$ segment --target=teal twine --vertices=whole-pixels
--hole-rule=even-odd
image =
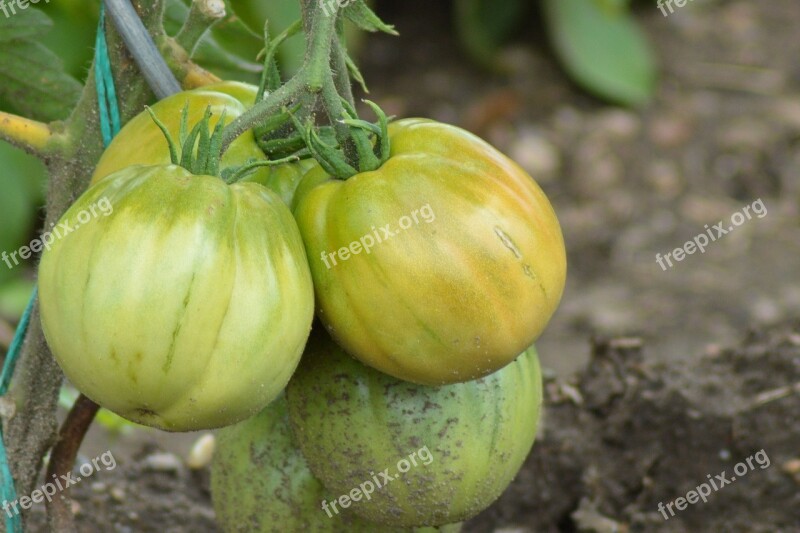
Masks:
[[[113,138],[120,130],[120,116],[105,35],[105,16],[104,7],[101,3],[95,51],[95,78],[100,118],[100,123],[104,146],[108,146]],[[23,533],[20,515],[12,510],[10,504],[18,499],[9,465],[3,437],[2,424],[0,424],[0,475],[3,481],[0,493],[2,497],[2,511],[5,521],[5,528],[7,533]],[[35,286],[33,292],[19,323],[5,359],[0,378],[0,398],[7,393],[29,324],[32,311],[39,292]]]
[[[105,35],[105,13],[104,6],[101,2],[100,13],[100,18],[96,38],[95,61],[95,77],[100,115],[100,122],[104,145],[108,146],[113,138],[120,129],[120,118],[114,82],[112,74]]]
[[[19,514],[13,511],[6,505],[12,502],[16,502],[17,496],[8,460],[3,438],[2,425],[0,423],[0,473],[4,481],[2,488],[3,510],[5,519],[6,531],[10,533],[22,533],[22,524]],[[6,356],[0,378],[0,398],[7,393],[16,364],[25,336],[36,297],[37,291],[36,286],[22,316]]]

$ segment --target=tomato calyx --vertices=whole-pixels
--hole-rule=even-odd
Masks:
[[[260,167],[278,165],[299,160],[297,155],[275,160],[263,160],[251,159],[239,166],[229,167],[220,170],[220,162],[222,154],[223,133],[226,111],[223,111],[214,129],[210,132],[210,121],[213,115],[211,106],[207,106],[203,118],[188,131],[188,116],[189,108],[188,103],[183,108],[181,118],[178,143],[177,144],[168,129],[148,105],[146,108],[152,119],[164,135],[169,147],[171,163],[182,167],[194,174],[215,176],[219,177],[229,184],[239,181]]]
[[[330,135],[332,142],[322,137],[322,129],[314,128],[313,119],[308,119],[304,125],[294,114],[290,114],[295,129],[300,135],[309,152],[329,174],[339,179],[345,180],[359,173],[377,170],[389,159],[391,148],[388,125],[390,119],[376,103],[368,100],[363,100],[378,116],[378,121],[374,123],[359,119],[355,109],[346,99],[342,98],[341,103],[344,112],[338,122],[349,130],[349,137],[336,145],[336,135]]]

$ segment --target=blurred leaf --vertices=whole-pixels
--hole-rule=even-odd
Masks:
[[[44,34],[53,26],[52,22],[43,12],[36,10],[19,10],[16,15],[8,16],[0,20],[0,43],[6,43],[10,41],[32,37]]]
[[[593,0],[597,5],[599,9],[603,10],[607,13],[616,14],[623,12],[629,8],[630,4],[630,0]]]
[[[0,57],[0,98],[10,103],[16,112],[38,120],[50,121],[65,118],[76,103],[82,86],[64,71],[63,66],[58,57],[38,41],[37,37],[45,33],[52,23],[41,11],[33,9],[17,10],[15,15],[8,17],[0,17],[0,33],[3,52]]]
[[[53,28],[45,34],[41,35],[37,40],[56,53],[63,63],[66,71],[73,77],[84,83],[89,72],[94,50],[95,36],[99,13],[99,0],[59,0],[48,3],[40,2],[37,7],[43,11],[53,22]]]
[[[31,232],[38,206],[43,200],[43,190],[46,179],[46,171],[43,164],[37,159],[3,142],[0,142],[0,165],[4,171],[0,173],[0,253],[11,254],[24,244]],[[13,270],[4,260],[0,260],[0,282],[8,279],[21,270],[24,262],[18,259],[21,264],[17,267],[9,256],[8,262],[12,264]]]
[[[494,69],[503,68],[497,62],[497,54],[501,45],[507,40],[512,32],[519,24],[528,6],[528,2],[524,0],[456,0],[454,5],[455,9],[456,28],[461,42],[466,51],[473,59],[485,67]]]
[[[18,318],[23,314],[34,288],[34,281],[20,278],[16,278],[2,283],[0,283],[0,315]],[[4,263],[0,263],[0,269],[8,268]]]
[[[238,15],[252,29],[260,33],[266,20],[270,21],[270,33],[274,36],[286,29],[301,16],[300,9],[300,3],[296,0],[234,0],[234,5]],[[302,34],[287,40],[280,48],[277,55],[282,72],[285,76],[289,76],[296,72],[302,64],[305,52],[305,42]],[[263,47],[263,42],[259,47]]]
[[[551,40],[556,52],[567,70],[579,84],[602,98],[628,105],[640,105],[646,103],[651,97],[655,88],[656,72],[654,57],[646,40],[628,11],[611,12],[602,8],[598,0],[544,0],[544,8]]]
[[[194,61],[223,79],[234,79],[257,83],[260,75],[261,67],[254,59],[263,46],[263,39],[239,19],[232,7],[230,1],[226,0],[226,18],[216,23],[203,38],[193,56]],[[169,0],[165,14],[165,28],[170,35],[177,34],[189,11],[187,4],[181,0]]]

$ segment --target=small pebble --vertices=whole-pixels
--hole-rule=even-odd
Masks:
[[[602,112],[592,119],[591,127],[612,137],[621,140],[632,140],[639,134],[641,127],[641,119],[634,113],[619,109],[613,109],[613,110]]]
[[[121,503],[125,501],[126,494],[124,490],[120,487],[113,487],[110,491],[110,495],[113,500],[119,503]]]
[[[208,433],[201,436],[193,445],[189,453],[187,460],[187,465],[189,468],[194,470],[201,469],[211,463],[215,447],[215,435]]]
[[[511,145],[509,151],[510,157],[526,170],[538,182],[549,182],[554,178],[561,166],[560,154],[556,146],[541,134],[534,131],[522,131]]]
[[[168,453],[155,453],[145,458],[143,462],[144,467],[149,470],[159,472],[178,472],[181,468],[181,461],[174,454]]]

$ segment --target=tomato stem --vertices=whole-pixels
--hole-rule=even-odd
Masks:
[[[203,36],[215,23],[226,16],[225,5],[221,0],[195,0],[192,3],[186,19],[183,25],[175,37],[175,41],[191,56],[194,52],[200,40]]]
[[[348,18],[363,30],[396,34],[393,28],[383,23],[362,0],[351,0],[346,7],[340,7],[341,2],[332,2],[319,5],[314,0],[301,0],[302,19],[272,41],[265,27],[264,72],[255,105],[224,129],[220,158],[235,138],[253,128],[260,146],[274,151],[265,153],[269,156],[283,154],[300,139],[305,142],[306,147],[325,169],[341,180],[358,173],[377,169],[388,157],[388,138],[381,138],[386,130],[384,123],[367,128],[358,119],[353,99],[351,77],[366,89],[363,76],[347,53],[344,35],[344,18]],[[289,36],[300,30],[301,24],[308,44],[303,66],[284,86],[274,87],[279,78],[274,57],[278,46]],[[313,116],[319,106],[324,110],[335,134],[336,145],[332,146],[322,140]],[[294,132],[281,111],[284,107],[290,107]],[[385,116],[381,111],[378,118],[385,121]]]

